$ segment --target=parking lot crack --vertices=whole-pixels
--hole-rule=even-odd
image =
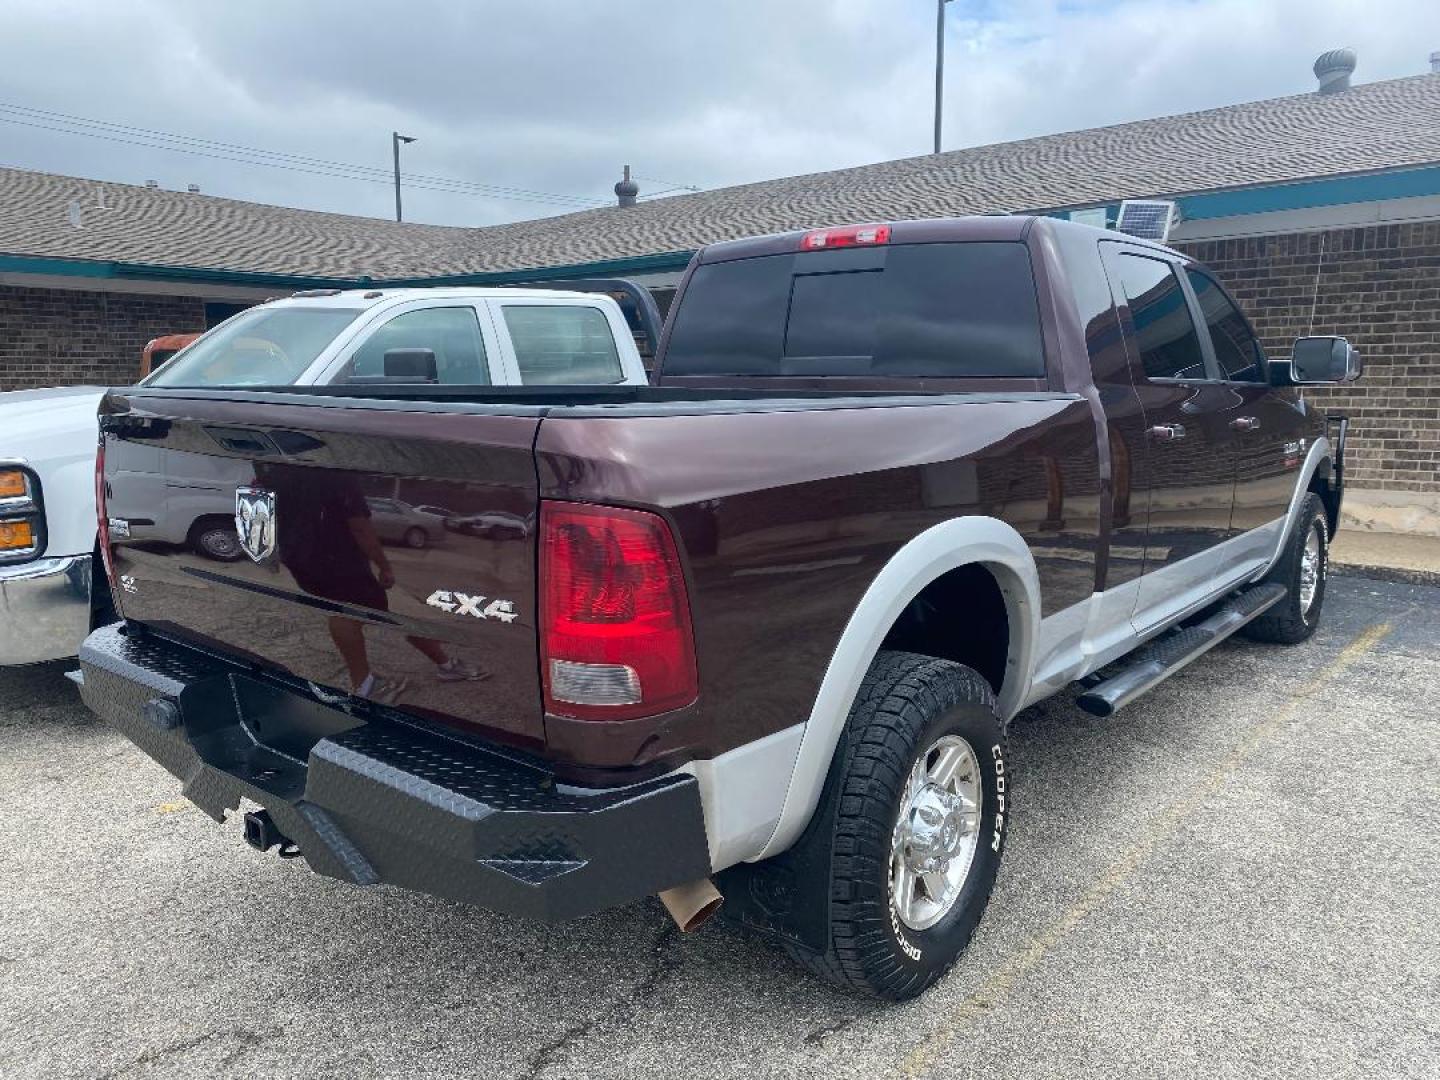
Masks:
[[[203,1046],[218,1040],[234,1040],[238,1045],[216,1063],[216,1067],[222,1069],[232,1064],[254,1047],[279,1036],[282,1029],[276,1028],[259,1031],[243,1028],[224,1028],[208,1031],[196,1036],[147,1050],[129,1062],[100,1074],[96,1080],[114,1080],[136,1069]]]
[[[681,931],[668,921],[652,946],[650,962],[646,969],[630,988],[599,1013],[569,1026],[555,1038],[541,1046],[532,1054],[518,1080],[536,1080],[564,1060],[570,1048],[595,1032],[609,1026],[621,1025],[638,1014],[642,1007],[653,999],[683,962],[671,947]]]
[[[637,983],[627,1001],[633,1011],[653,998],[662,986],[681,965],[681,957],[675,954],[670,947],[680,936],[680,929],[672,923],[667,922],[652,948],[651,963],[646,973]]]
[[[804,1036],[802,1042],[807,1045],[822,1046],[826,1040],[849,1029],[861,1021],[883,1010],[878,1008],[864,1011],[828,1024],[822,1025],[812,1030]]]
[[[567,1028],[555,1039],[542,1045],[531,1055],[524,1072],[520,1074],[519,1080],[536,1080],[550,1068],[563,1060],[567,1051],[571,1045],[587,1036],[599,1023],[598,1018],[593,1017]]]

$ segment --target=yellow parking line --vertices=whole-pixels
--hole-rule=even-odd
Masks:
[[[1265,739],[1293,718],[1307,703],[1307,699],[1375,648],[1391,630],[1389,622],[1370,626],[1348,645],[1281,709],[1251,729],[1218,766],[1180,798],[1166,807],[1127,851],[1045,930],[996,970],[977,990],[950,1012],[941,1026],[905,1057],[899,1074],[913,1079],[929,1071],[968,1022],[992,1010],[1006,994],[1085,918],[1127,881],[1160,843],[1169,838],[1198,806],[1217,792],[1244,759]]]
[[[191,805],[188,800],[177,800],[162,803],[153,808],[156,812],[164,814],[172,813],[182,811],[186,809]]]

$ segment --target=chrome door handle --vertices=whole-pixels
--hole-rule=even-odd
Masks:
[[[1240,431],[1253,431],[1259,429],[1261,424],[1258,418],[1246,416],[1237,418],[1230,422],[1230,427],[1235,430]]]
[[[1185,438],[1186,433],[1185,426],[1178,424],[1157,425],[1148,429],[1148,435],[1158,441],[1174,441]]]

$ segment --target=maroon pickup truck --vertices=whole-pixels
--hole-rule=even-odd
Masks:
[[[1356,378],[1360,362],[1343,338],[1301,338],[1288,358],[1266,357],[1243,313],[1206,269],[1161,246],[1050,218],[988,217],[833,228],[719,244],[697,253],[679,289],[650,387],[510,388],[365,384],[232,392],[178,387],[113,390],[101,404],[101,536],[121,623],[92,633],[81,652],[84,701],[182,781],[184,795],[219,820],[245,802],[245,839],[357,885],[384,882],[548,921],[576,917],[657,893],[687,929],[714,910],[782,942],[824,977],[891,999],[917,995],[952,964],[981,918],[1013,817],[1005,725],[1025,706],[1078,683],[1077,706],[1106,716],[1240,629],[1263,641],[1300,642],[1317,626],[1343,486],[1343,423],[1319,416],[1296,386]],[[133,485],[156,472],[217,478],[248,559],[222,563],[185,548],[138,539],[104,504],[137,506]],[[367,508],[378,497],[434,508],[453,533],[426,551],[382,547]]]

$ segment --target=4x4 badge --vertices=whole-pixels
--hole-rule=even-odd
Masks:
[[[458,615],[467,615],[480,619],[496,619],[508,624],[519,617],[512,600],[493,599],[482,608],[481,606],[488,598],[483,595],[471,595],[460,592],[444,590],[436,590],[426,599],[425,603],[440,610]]]

